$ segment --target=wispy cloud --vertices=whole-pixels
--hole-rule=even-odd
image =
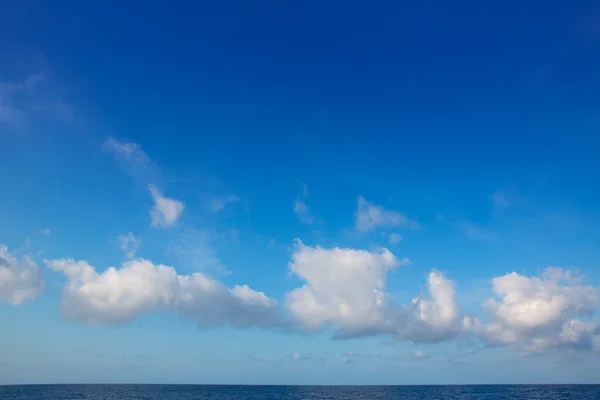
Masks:
[[[171,242],[167,248],[166,253],[173,256],[179,260],[179,264],[185,267],[186,270],[193,271],[199,271],[220,276],[229,274],[228,270],[223,264],[219,258],[216,250],[223,241],[224,237],[209,229],[196,229],[187,227],[183,229]]]
[[[299,180],[294,180],[300,187],[300,193],[296,199],[293,204],[293,209],[299,221],[303,224],[309,225],[315,223],[316,221],[315,217],[314,217],[306,200],[308,196],[308,188],[307,184]]]
[[[311,358],[310,356],[304,355],[297,352],[296,352],[292,354],[291,357],[293,360],[298,361],[307,360]]]
[[[384,209],[383,207],[369,202],[363,197],[359,196],[357,200],[357,208],[355,212],[355,226],[358,231],[365,232],[371,232],[377,228],[392,227],[406,227],[415,229],[419,226],[415,221],[411,220],[404,215],[394,211]]]
[[[216,213],[223,210],[227,205],[240,201],[240,198],[234,194],[230,193],[222,196],[212,196],[207,202],[209,210],[213,213]]]
[[[306,224],[311,224],[314,222],[314,218],[308,206],[304,201],[300,200],[295,200],[293,206],[294,212],[297,216],[300,222]]]
[[[120,141],[115,138],[110,137],[105,142],[103,146],[103,150],[110,152],[120,161],[137,165],[144,168],[150,164],[149,158],[139,145],[135,143],[125,143]]]
[[[391,233],[387,234],[383,232],[382,233],[383,236],[387,236],[389,245],[390,244],[394,244],[398,243],[403,240],[402,236],[396,233]]]
[[[33,119],[42,116],[68,121],[72,120],[73,113],[70,107],[63,99],[61,94],[61,90],[56,88],[47,78],[43,73],[37,73],[29,76],[22,81],[12,82],[0,81],[0,123],[8,124],[16,127],[22,127]]]
[[[126,235],[122,235],[116,238],[120,244],[120,248],[124,253],[125,258],[130,259],[134,257],[137,251],[139,246],[142,242],[141,239],[136,238],[132,232],[130,232]]]
[[[49,236],[51,234],[51,230],[48,228],[43,228],[45,229],[40,229],[39,232],[40,233],[46,236]]]

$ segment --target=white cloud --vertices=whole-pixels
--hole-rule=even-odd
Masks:
[[[104,150],[112,153],[118,161],[124,162],[142,167],[147,167],[150,163],[149,158],[137,143],[125,143],[111,137],[105,141],[103,148]]]
[[[73,116],[72,110],[62,98],[59,90],[41,73],[31,75],[22,82],[0,82],[0,123],[5,123],[17,127],[21,127],[32,118],[39,116],[50,117],[54,119],[67,120],[71,120]]]
[[[414,342],[437,342],[450,338],[459,332],[459,313],[455,300],[456,292],[454,283],[448,279],[439,271],[434,270],[429,273],[428,280],[428,290],[430,297],[429,299],[423,294],[413,299],[411,307],[411,318],[410,323],[404,329],[402,326],[397,330],[400,337],[408,339]]]
[[[33,300],[43,289],[44,285],[41,274],[37,264],[28,256],[23,257],[20,261],[15,257],[9,253],[8,248],[4,245],[0,243],[0,300],[4,300],[14,305],[20,304],[27,300]]]
[[[173,225],[181,215],[184,209],[184,203],[175,199],[164,197],[157,187],[153,185],[149,185],[149,189],[152,195],[155,204],[150,211],[152,221],[151,225],[155,227],[159,226],[166,227]]]
[[[326,249],[319,247],[308,247],[298,241],[290,267],[290,272],[307,282],[304,285],[287,293],[285,303],[293,321],[308,331],[315,331],[328,326],[334,329],[337,337],[354,337],[367,335],[386,334],[402,339],[418,342],[434,342],[446,339],[457,333],[459,317],[454,298],[455,292],[453,283],[446,279],[439,271],[432,271],[429,276],[429,289],[431,299],[422,295],[414,299],[411,305],[405,306],[397,304],[385,290],[387,274],[408,260],[398,260],[387,248],[371,252],[363,250],[338,248]]]
[[[388,235],[388,241],[390,244],[394,244],[398,243],[403,240],[402,236],[396,233],[392,233]]]
[[[311,224],[314,222],[314,218],[307,204],[303,201],[299,200],[294,200],[294,212],[297,216],[300,222],[306,224]]]
[[[48,228],[44,228],[46,229],[40,229],[39,232],[40,233],[44,235],[49,236],[51,234],[51,230]]]
[[[118,242],[119,240],[121,250],[124,252],[125,258],[130,259],[134,257],[141,243],[141,239],[137,239],[131,231],[126,235],[122,235],[117,237]]]
[[[306,329],[315,330],[326,324],[333,324],[337,329],[347,332],[360,333],[370,330],[380,330],[385,322],[384,316],[387,300],[384,290],[387,272],[398,267],[401,263],[392,253],[385,249],[377,252],[338,248],[328,249],[317,247],[311,248],[298,241],[290,267],[291,272],[306,281],[305,285],[286,294],[285,304],[292,314]]]
[[[369,232],[374,230],[379,227],[405,226],[412,228],[417,228],[418,224],[400,213],[384,209],[383,207],[370,203],[363,197],[359,196],[357,200],[357,208],[355,212],[355,227],[362,232]]]
[[[176,311],[204,326],[229,325],[239,327],[257,325],[269,327],[276,323],[277,303],[260,292],[256,292],[246,286],[236,286],[230,288],[199,273],[188,275],[178,275],[174,268],[163,265],[156,265],[147,260],[139,259],[125,262],[122,267],[118,269],[111,267],[100,273],[85,261],[77,261],[70,259],[57,259],[46,262],[50,269],[64,274],[67,278],[62,297],[62,311],[66,317],[93,325],[115,325],[129,322],[142,315],[160,311]]]
[[[306,359],[306,357],[302,355],[301,354],[296,352],[292,354],[292,358],[295,360],[301,360]]]
[[[228,205],[237,202],[241,199],[239,197],[233,194],[228,194],[223,196],[217,196],[213,197],[208,200],[208,206],[211,212],[215,213],[220,211],[224,209]]]
[[[592,348],[597,335],[596,324],[578,319],[591,316],[600,301],[600,292],[596,287],[580,285],[578,280],[574,278],[573,273],[554,267],[545,270],[541,278],[524,276],[515,272],[492,279],[492,288],[497,297],[487,300],[483,306],[489,312],[490,322],[486,324],[471,316],[465,320],[465,328],[479,334],[488,343],[494,345],[516,345],[533,352],[538,352],[560,347],[579,348]]]

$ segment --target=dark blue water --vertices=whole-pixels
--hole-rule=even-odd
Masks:
[[[512,399],[517,400],[540,399],[551,400],[562,399],[583,400],[600,399],[600,385],[506,385],[472,386],[323,386],[214,386],[192,385],[25,385],[21,386],[0,386],[0,400],[22,400],[29,399],[52,400],[82,399],[91,400],[181,400],[186,399],[255,400],[299,400],[304,399],[321,400],[386,400],[390,399],[419,400],[439,400],[443,399],[470,400],[495,400]]]
[[[386,400],[390,399],[419,400],[458,399],[463,400],[495,400],[512,399],[516,400],[539,399],[551,400],[562,399],[583,400],[600,399],[600,385],[500,385],[478,386],[320,386],[214,386],[192,385],[24,385],[22,386],[0,386],[0,400],[14,400],[37,399],[43,400],[68,399],[105,400],[159,400],[207,399],[234,400],[299,400],[303,399],[324,400]]]

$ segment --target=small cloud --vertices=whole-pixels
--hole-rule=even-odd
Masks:
[[[357,200],[357,208],[355,212],[355,226],[357,230],[365,233],[370,232],[380,227],[390,227],[394,226],[399,227],[407,227],[415,229],[418,228],[418,224],[400,213],[393,211],[387,210],[382,207],[369,202],[364,197],[359,196]]]
[[[276,240],[272,238],[268,241],[267,245],[267,249],[268,247],[269,249],[275,247],[276,243]]]
[[[233,194],[228,194],[223,196],[213,197],[208,201],[208,207],[212,213],[216,213],[224,209],[228,205],[232,203],[240,201],[239,197]]]
[[[294,212],[297,216],[300,222],[306,224],[311,224],[314,222],[314,218],[307,204],[303,201],[299,200],[294,200]]]
[[[308,197],[308,188],[307,184],[300,180],[295,179],[295,181],[301,188],[301,194],[304,198]]]
[[[203,229],[199,230],[191,228],[187,228],[175,238],[168,246],[166,250],[166,254],[176,257],[180,264],[191,270],[208,272],[222,276],[227,275],[229,272],[225,265],[219,259],[216,248],[219,247],[219,242],[226,236],[219,236],[214,231],[207,229]],[[228,243],[233,237],[233,231],[227,239]]]
[[[146,184],[156,180],[158,175],[158,167],[152,163],[148,155],[143,150],[141,146],[136,143],[130,142],[122,142],[115,138],[110,137],[103,143],[102,150],[108,153],[112,154],[122,170],[135,181]]]
[[[130,231],[127,235],[122,235],[116,238],[119,241],[121,250],[123,251],[126,258],[129,259],[133,258],[138,249],[138,248],[141,243],[141,239],[137,239]]]
[[[403,240],[403,237],[400,235],[396,233],[391,233],[387,235],[389,244],[394,244],[398,243]]]
[[[355,364],[355,361],[351,359],[346,357],[342,357],[340,360],[341,363],[348,364]]]
[[[39,232],[40,233],[46,236],[49,236],[51,234],[51,230],[48,228],[44,228],[46,229],[40,229]]]
[[[182,213],[184,209],[184,203],[175,199],[164,197],[157,187],[153,185],[148,186],[154,200],[155,204],[150,211],[152,221],[151,226],[156,227],[167,227],[175,224]]]
[[[297,361],[306,360],[310,358],[310,357],[301,354],[297,352],[296,352],[292,354],[292,359]]]
[[[352,357],[356,356],[356,353],[352,351],[347,351],[343,353],[342,354],[342,355],[348,357]]]
[[[124,162],[143,167],[149,166],[150,161],[147,155],[137,143],[125,143],[111,137],[104,142],[103,149],[113,154],[118,161]]]
[[[415,360],[419,360],[423,359],[431,357],[430,356],[430,355],[422,351],[418,350],[411,353],[410,353],[408,357]]]
[[[29,76],[24,81],[18,82],[0,82],[0,123],[5,123],[20,128],[32,118],[40,117],[48,117],[65,121],[71,121],[73,118],[73,112],[67,103],[63,100],[62,95],[63,90],[57,87],[50,82],[44,74],[38,73]]]

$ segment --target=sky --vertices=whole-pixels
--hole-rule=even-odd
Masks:
[[[30,1],[3,1],[0,30],[0,383],[449,384],[476,383],[600,383],[600,140],[600,7],[597,2],[384,2],[330,1],[120,2]]]

